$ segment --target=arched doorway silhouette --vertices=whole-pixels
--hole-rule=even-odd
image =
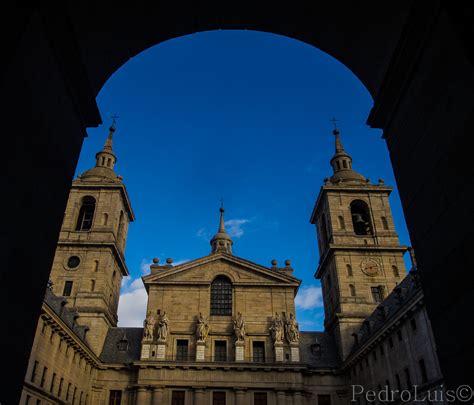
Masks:
[[[169,38],[210,29],[252,29],[285,35],[312,44],[338,59],[352,70],[374,97],[374,107],[368,117],[369,125],[383,129],[391,157],[423,281],[426,303],[431,317],[442,368],[448,384],[452,386],[467,380],[458,365],[473,355],[471,330],[452,335],[451,330],[469,319],[468,309],[472,293],[469,250],[472,234],[465,224],[472,220],[467,198],[470,182],[465,179],[471,167],[467,158],[467,136],[473,129],[473,50],[470,42],[472,5],[452,7],[445,2],[395,2],[390,10],[385,3],[375,2],[336,4],[292,4],[279,8],[274,4],[248,4],[240,2],[229,9],[222,3],[157,4],[153,7],[135,5],[124,8],[74,3],[5,10],[11,25],[2,27],[6,63],[2,67],[2,110],[5,115],[3,132],[11,137],[11,147],[2,148],[2,162],[6,162],[5,188],[7,219],[2,237],[3,261],[0,275],[2,290],[0,306],[4,325],[8,325],[8,333],[2,334],[2,347],[7,347],[5,364],[14,365],[3,381],[11,389],[0,394],[1,402],[14,403],[20,389],[35,325],[51,263],[69,187],[86,129],[102,122],[94,100],[98,91],[116,69],[140,51]],[[452,211],[467,220],[453,222]]]

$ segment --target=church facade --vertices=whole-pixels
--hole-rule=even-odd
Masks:
[[[211,249],[208,255],[180,265],[154,259],[149,274],[143,278],[148,300],[143,328],[118,327],[117,311],[122,277],[129,275],[124,255],[129,223],[134,220],[134,213],[122,178],[113,170],[117,159],[112,148],[113,125],[103,149],[96,154],[96,165],[73,181],[51,273],[51,282],[46,291],[24,384],[21,404],[99,404],[244,405],[363,404],[371,402],[374,394],[379,402],[406,402],[402,395],[416,395],[427,403],[442,403],[442,379],[429,320],[425,311],[414,258],[412,269],[407,275],[403,258],[408,248],[400,245],[393,221],[389,201],[391,189],[381,181],[375,184],[352,169],[352,158],[343,148],[338,129],[334,131],[336,142],[335,154],[331,160],[333,175],[323,181],[310,221],[316,226],[320,259],[315,277],[321,281],[325,314],[325,330],[317,332],[299,331],[294,300],[302,281],[294,277],[290,260],[280,268],[275,260],[267,267],[233,255],[233,240],[224,229],[224,208],[220,209],[218,231],[210,241]]]

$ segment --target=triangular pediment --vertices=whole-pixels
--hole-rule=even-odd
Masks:
[[[142,279],[147,289],[150,284],[210,284],[216,276],[223,275],[229,277],[233,284],[239,285],[270,285],[293,286],[297,288],[302,281],[288,274],[280,269],[271,269],[238,257],[233,255],[229,255],[224,253],[219,253],[207,256],[176,266],[167,268],[158,266],[152,267],[152,273]]]

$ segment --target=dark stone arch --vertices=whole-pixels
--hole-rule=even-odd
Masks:
[[[16,365],[4,378],[4,386],[11,388],[0,393],[1,403],[17,403],[42,299],[50,270],[71,182],[87,128],[102,123],[94,97],[113,72],[144,49],[168,39],[195,32],[216,29],[251,29],[285,35],[318,47],[343,63],[362,81],[374,98],[374,106],[368,117],[369,125],[384,130],[410,234],[416,251],[425,297],[447,386],[452,388],[470,381],[459,366],[468,358],[474,358],[474,331],[466,329],[461,333],[449,333],[470,318],[469,310],[473,295],[472,282],[459,283],[460,277],[472,279],[470,247],[472,243],[471,228],[450,219],[454,210],[460,217],[473,219],[468,203],[471,184],[459,173],[470,173],[470,160],[457,158],[470,149],[467,142],[473,132],[474,92],[472,30],[473,5],[435,1],[361,2],[334,3],[292,2],[278,8],[274,2],[233,3],[231,10],[222,2],[161,2],[151,6],[136,4],[111,8],[107,4],[80,2],[44,3],[35,7],[5,7],[3,15],[9,23],[0,25],[4,62],[0,67],[0,86],[2,93],[3,130],[12,146],[0,148],[0,161],[7,164],[4,194],[12,196],[7,202],[8,216],[0,243],[4,252],[0,273],[2,321],[10,330],[0,337],[2,347],[9,347],[3,362]],[[25,229],[41,229],[42,235],[32,244],[25,244]],[[19,258],[36,265],[15,273]],[[26,276],[29,281],[20,295],[15,288]]]

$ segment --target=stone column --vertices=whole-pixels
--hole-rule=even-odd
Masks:
[[[203,388],[194,388],[194,405],[207,405],[205,399],[205,389]]]
[[[276,401],[277,405],[286,405],[286,393],[283,391],[277,391],[276,394]]]
[[[245,390],[246,389],[238,388],[234,388],[235,392],[235,405],[246,405]]]
[[[150,397],[148,389],[145,387],[139,387],[137,390],[136,401],[136,405],[146,405],[150,404]]]
[[[302,393],[299,391],[295,391],[293,394],[293,405],[303,405],[303,400]]]
[[[152,398],[152,405],[162,405],[163,401],[163,388],[161,387],[153,387]]]

